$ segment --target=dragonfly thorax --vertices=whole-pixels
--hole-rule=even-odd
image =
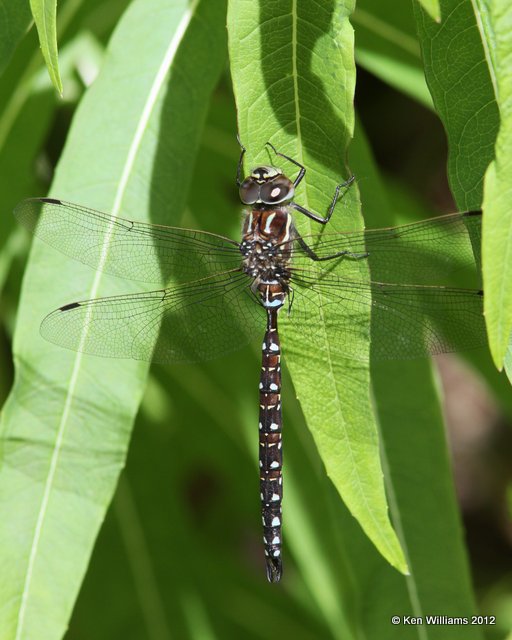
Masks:
[[[289,268],[291,257],[291,241],[295,234],[291,217],[286,208],[282,207],[274,210],[254,210],[248,213],[244,223],[240,248],[243,258],[243,269],[250,277],[254,278],[253,291],[259,293],[262,304],[265,306],[270,299],[268,285],[272,285],[273,294],[278,292],[273,285],[279,286],[286,296],[291,275]]]

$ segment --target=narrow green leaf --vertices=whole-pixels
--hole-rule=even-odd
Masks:
[[[359,0],[351,20],[357,31],[356,46],[356,63],[391,86],[411,97],[430,109],[434,108],[425,80],[413,14],[410,0],[397,0],[392,3],[383,3],[378,0]]]
[[[457,508],[441,412],[430,365],[422,361],[388,362],[372,366],[372,376],[379,418],[392,515],[404,547],[411,574],[405,578],[409,599],[396,604],[393,615],[407,615],[423,617],[434,612],[441,612],[445,615],[471,617],[476,611],[468,563],[464,547],[464,536]],[[383,613],[378,606],[366,619],[369,637],[395,638],[395,632],[379,635],[382,624]],[[443,627],[442,631],[426,627],[422,637],[460,640],[460,627]],[[475,626],[464,629],[464,638],[482,639],[482,630]],[[383,575],[382,590],[391,577]]]
[[[480,4],[485,31],[487,49],[492,53],[492,63],[489,68],[494,80],[497,101],[500,112],[501,123],[495,149],[496,158],[488,169],[485,180],[483,239],[482,257],[485,292],[485,311],[491,351],[497,367],[501,369],[511,337],[512,327],[512,212],[510,205],[512,194],[512,80],[510,72],[511,65],[512,35],[510,27],[512,19],[512,5],[506,0],[491,2],[483,0]]]
[[[424,616],[434,611],[442,611],[449,615],[470,615],[476,612],[459,513],[455,496],[438,389],[438,381],[432,371],[432,361],[418,361],[372,363],[372,383],[380,429],[382,449],[391,514],[407,556],[410,575],[402,578],[395,575],[356,537],[349,532],[352,552],[349,556],[356,582],[364,595],[370,590],[385,594],[364,617],[362,624],[367,637],[394,638],[397,631],[391,626],[385,629],[382,622],[396,615]],[[416,210],[401,212],[396,205],[400,200],[390,186],[380,181],[362,128],[356,125],[356,134],[351,149],[351,163],[357,174],[366,176],[360,185],[367,227],[393,226],[404,214],[415,214]],[[444,627],[442,633],[434,627],[424,627],[424,638],[459,639],[461,629]],[[481,638],[480,630],[473,627],[467,637]]]
[[[311,210],[325,212],[334,188],[348,174],[344,168],[345,152],[353,130],[353,96],[355,80],[353,53],[353,33],[348,18],[354,2],[312,5],[294,0],[264,1],[257,4],[249,0],[230,0],[228,26],[233,81],[238,110],[240,136],[248,151],[248,164],[269,160],[263,146],[268,139],[282,152],[289,155],[307,167],[306,175],[294,200]],[[369,338],[369,317],[354,317],[354,323],[360,330],[359,350],[361,361],[347,360],[340,349],[341,336],[318,317],[319,306],[307,305],[316,323],[314,336],[307,328],[293,325],[293,315],[281,314],[280,323],[284,330],[283,350],[305,415],[329,475],[351,511],[373,542],[390,563],[404,571],[406,567],[398,541],[389,521],[379,457],[378,439],[370,401],[368,364]],[[350,188],[329,225],[331,230],[361,228],[355,188]],[[367,266],[360,261],[347,264],[347,276],[368,278]],[[296,216],[300,233],[311,233],[320,229],[302,216]],[[296,168],[283,161],[285,173],[295,174]]]
[[[0,624],[4,637],[46,639],[62,637],[92,549],[123,465],[131,429],[146,378],[148,365],[127,361],[106,360],[69,352],[44,342],[37,331],[41,318],[50,310],[68,301],[141,289],[136,284],[102,276],[36,240],[25,280],[15,340],[16,383],[2,415],[2,464],[0,475]],[[167,223],[171,214],[179,216],[185,203],[196,150],[210,95],[225,62],[225,8],[222,3],[154,0],[138,0],[131,4],[112,38],[105,66],[80,105],[58,169],[53,195],[137,219],[150,218]]]
[[[28,0],[21,0],[17,2],[12,2],[8,0],[0,0],[0,15],[2,16],[0,22],[0,76],[9,63],[16,47],[25,34],[30,24],[32,17]]]
[[[53,84],[58,93],[62,95],[62,82],[60,76],[58,62],[57,35],[57,0],[30,0],[30,4],[33,16],[38,32],[41,49]]]
[[[437,24],[418,3],[414,1],[414,7],[427,81],[435,106],[445,128],[449,143],[448,175],[450,186],[459,210],[479,209],[482,201],[483,176],[494,155],[494,146],[499,124],[499,116],[485,42],[479,27],[479,16],[475,11],[474,3],[469,0],[440,0],[441,22]]]

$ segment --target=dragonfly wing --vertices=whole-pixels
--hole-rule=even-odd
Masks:
[[[248,290],[249,278],[238,271],[218,275],[198,281],[162,290],[103,298],[68,304],[49,314],[42,322],[41,333],[47,340],[72,350],[99,356],[126,358],[164,363],[175,362],[191,362],[207,360],[238,349],[248,343],[264,325],[264,311]]]
[[[481,236],[481,212],[468,212],[452,214],[397,227],[367,230],[360,232],[336,233],[325,233],[303,238],[321,259],[331,256],[341,251],[347,251],[346,255],[337,259],[340,263],[366,254],[373,281],[407,284],[459,286],[480,287],[479,278],[475,264],[474,250],[479,247]],[[310,258],[306,256],[296,240],[297,253],[294,261],[297,265],[310,263]],[[318,263],[322,267],[329,265],[335,260]]]
[[[355,282],[331,275],[317,282],[315,274],[303,273],[293,279],[295,297],[288,322],[300,322],[312,343],[317,339],[318,327],[327,327],[335,336],[336,347],[343,356],[356,359],[365,359],[357,351],[356,335],[359,317],[371,310],[371,355],[377,359],[408,359],[447,352],[463,350],[484,346],[486,342],[486,333],[483,312],[483,295],[481,291],[446,287]]]
[[[22,201],[14,211],[15,218],[34,234],[63,253],[98,270],[126,278],[168,286],[171,277],[179,283],[238,267],[241,261],[238,243],[218,235],[199,231],[136,222],[70,203],[48,198],[34,198]]]
[[[376,359],[405,359],[456,351],[462,351],[484,346],[487,340],[483,310],[483,293],[478,290],[469,290],[446,287],[417,287],[405,285],[372,285],[371,353]]]

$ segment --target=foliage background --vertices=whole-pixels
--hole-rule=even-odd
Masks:
[[[505,638],[512,628],[510,529],[507,507],[511,446],[509,424],[512,408],[506,377],[497,374],[487,354],[440,358],[432,371],[427,363],[386,364],[372,370],[390,509],[413,576],[405,579],[379,555],[341,501],[326,473],[294,394],[291,378],[285,374],[286,474],[286,577],[280,589],[265,584],[261,555],[256,463],[256,388],[259,366],[255,347],[211,363],[176,367],[152,366],[135,426],[125,469],[101,530],[66,634],[66,638],[275,637],[285,634],[298,638],[460,637],[458,628],[397,629],[388,623],[394,613],[464,615],[471,611],[497,615],[497,626],[467,629],[466,637]],[[62,160],[53,194],[107,210],[113,206],[126,144],[133,126],[130,114],[146,96],[138,81],[144,53],[125,42],[107,43],[130,3],[69,0],[58,5],[59,75],[56,71],[50,32],[46,54],[56,85],[62,79],[63,99],[57,97],[47,75],[34,27],[22,38],[30,19],[29,7],[20,3],[4,26],[0,89],[0,353],[0,400],[6,399],[13,383],[12,343],[23,272],[30,242],[9,213],[20,198],[47,193],[58,161]],[[349,151],[349,165],[357,176],[367,226],[393,224],[480,205],[484,172],[493,155],[497,126],[496,93],[505,123],[507,84],[502,75],[483,71],[474,85],[476,96],[447,98],[455,77],[435,79],[443,55],[473,69],[479,56],[463,25],[475,18],[472,2],[440,3],[447,19],[441,32],[418,5],[401,0],[390,6],[362,0],[353,15],[358,63],[356,139]],[[63,634],[96,532],[80,539],[80,523],[91,519],[99,526],[109,500],[110,480],[122,468],[130,420],[118,440],[108,425],[108,416],[96,413],[96,402],[112,403],[112,414],[135,412],[143,388],[144,366],[92,364],[80,391],[76,438],[67,444],[72,478],[80,469],[79,497],[98,490],[102,497],[90,512],[87,499],[68,512],[57,497],[42,555],[38,592],[27,597],[31,629],[19,636],[7,596],[28,561],[23,549],[27,530],[24,475],[36,474],[45,431],[33,432],[62,400],[45,378],[70,367],[69,361],[46,345],[36,352],[24,345],[40,340],[36,329],[45,311],[83,295],[85,276],[36,245],[31,258],[32,292],[40,293],[40,310],[27,288],[17,350],[35,353],[3,414],[0,539],[3,543],[0,638],[55,638]],[[149,137],[123,203],[121,214],[141,220],[150,208],[157,221],[201,228],[237,237],[239,222],[234,172],[238,155],[236,111],[227,63],[224,2],[192,3],[209,35],[192,32],[158,109],[162,119],[184,113],[179,125]],[[168,40],[163,3],[131,7],[132,41]],[[460,534],[436,388],[441,386],[466,537]],[[431,67],[432,93],[452,143],[452,199],[445,172],[446,138],[423,77],[420,41]],[[119,84],[116,74],[98,80],[85,101],[83,95],[105,63],[128,66],[130,82]],[[232,33],[243,27],[255,3],[230,2]],[[21,436],[10,424],[14,404],[30,407]],[[139,189],[150,169],[162,171],[157,194]],[[488,43],[499,43],[498,24],[482,2],[477,13],[497,30]],[[73,137],[67,135],[79,104],[81,121]],[[72,542],[71,556],[56,541],[63,532]],[[177,23],[188,3],[170,2]],[[260,10],[278,11],[288,3],[259,3]],[[152,31],[143,34],[145,16],[153,13]],[[504,157],[488,190],[500,182]],[[453,182],[455,174],[469,181],[458,190]],[[131,285],[123,282],[105,289],[128,291]],[[260,138],[273,133],[258,120]],[[77,455],[83,446],[92,449],[91,459]],[[57,558],[59,580],[48,580]],[[336,10],[350,11],[350,3],[336,3]],[[24,473],[13,477],[13,458]],[[136,390],[123,376],[139,378]],[[98,108],[93,91],[106,97]],[[14,539],[21,553],[6,545]],[[469,558],[474,592],[466,567]]]

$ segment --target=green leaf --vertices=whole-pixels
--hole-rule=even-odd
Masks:
[[[31,19],[30,6],[28,0],[21,0],[17,2],[12,2],[8,0],[2,0],[0,3],[0,13],[2,17],[0,21],[0,76],[7,66],[19,42],[24,36],[30,25]]]
[[[39,322],[47,312],[69,300],[132,291],[137,285],[98,274],[36,241],[25,280],[15,339],[16,383],[2,415],[2,466],[0,476],[0,626],[6,638],[61,638],[125,458],[132,425],[142,393],[148,366],[140,363],[100,359],[62,350],[43,341],[38,333]],[[105,66],[80,105],[59,166],[52,194],[77,202],[142,220],[150,216],[161,223],[181,214],[185,203],[195,154],[210,96],[225,61],[225,15],[223,3],[151,0],[132,2],[111,40]]]
[[[510,285],[512,270],[512,217],[508,205],[512,167],[510,156],[511,126],[511,98],[509,66],[510,35],[508,26],[510,19],[508,3],[495,3],[443,0],[441,4],[442,21],[440,25],[433,23],[421,8],[415,5],[416,14],[425,63],[427,79],[438,112],[443,121],[449,139],[449,179],[453,194],[460,209],[476,209],[482,206],[482,189],[485,172],[496,154],[496,162],[490,166],[486,180],[483,226],[483,243],[482,247],[486,321],[490,346],[496,365],[501,369],[512,331],[512,289]]]
[[[372,362],[372,383],[381,436],[383,458],[392,519],[397,525],[410,570],[410,576],[397,578],[349,529],[346,534],[351,544],[350,561],[362,594],[374,589],[379,593],[386,593],[364,617],[362,624],[367,637],[394,638],[396,633],[391,627],[386,635],[381,621],[395,615],[423,616],[426,612],[445,610],[461,611],[468,616],[476,612],[459,514],[454,490],[438,389],[438,383],[432,371],[432,363],[424,360],[400,362]],[[354,171],[366,179],[360,183],[366,223],[369,228],[395,225],[407,214],[421,213],[413,203],[408,202],[406,212],[400,210],[400,194],[380,180],[361,126],[356,126],[356,133],[350,155]],[[460,630],[444,628],[443,638],[458,640]],[[472,628],[473,638],[481,638],[480,630]]]
[[[483,176],[494,155],[494,146],[499,124],[499,116],[484,38],[479,28],[479,16],[475,13],[474,4],[469,0],[440,0],[441,24],[434,21],[416,1],[414,7],[427,81],[436,109],[443,123],[448,139],[449,150],[448,175],[451,190],[460,211],[481,208],[482,198]]]
[[[512,193],[512,81],[510,71],[512,43],[512,36],[510,26],[512,18],[512,8],[509,2],[502,0],[498,2],[481,2],[481,8],[488,51],[493,53],[489,70],[492,74],[501,121],[495,148],[496,157],[489,167],[485,179],[485,184],[483,236],[484,240],[482,250],[485,293],[485,312],[491,350],[496,366],[501,369],[512,335],[512,211],[510,205]]]
[[[467,557],[464,547],[464,535],[455,496],[441,412],[430,365],[422,361],[380,363],[372,366],[372,378],[379,418],[392,515],[399,531],[410,569],[410,576],[405,578],[409,599],[396,604],[394,612],[388,609],[387,614],[421,616],[428,615],[433,611],[457,612],[457,616],[471,617],[476,611]],[[381,635],[384,603],[373,611],[366,620],[368,637],[395,638],[393,631]],[[426,630],[425,637],[460,638],[460,629],[444,627],[442,635]],[[464,638],[482,638],[481,630],[476,626],[464,630]],[[385,591],[391,577],[379,573],[379,588]]]
[[[348,173],[343,167],[345,152],[353,130],[353,96],[355,80],[353,57],[353,33],[348,18],[354,2],[337,3],[337,7],[313,5],[286,0],[260,2],[259,6],[250,0],[230,0],[228,15],[228,26],[233,83],[237,102],[240,136],[248,151],[248,164],[269,160],[263,146],[268,139],[282,152],[292,157],[307,167],[307,173],[298,190],[296,201],[311,210],[324,212],[335,187]],[[406,567],[397,538],[389,522],[379,455],[378,439],[369,394],[368,354],[369,350],[369,312],[367,317],[353,318],[361,332],[357,347],[362,361],[347,360],[340,351],[339,343],[343,338],[320,319],[313,340],[310,332],[289,322],[286,314],[281,314],[280,323],[284,330],[283,350],[302,407],[329,476],[351,511],[373,542],[390,563],[404,571]],[[350,188],[329,225],[331,230],[362,228],[354,188]],[[368,278],[367,266],[355,261],[346,267],[348,276]],[[310,233],[319,229],[304,218],[296,222],[301,233]],[[284,163],[285,172],[295,173],[294,166]],[[315,317],[315,307],[310,307],[311,317]]]
[[[30,0],[30,4],[33,16],[38,32],[40,44],[50,77],[55,88],[62,95],[62,84],[59,71],[58,61],[57,38],[57,0]]]
[[[356,46],[356,63],[391,86],[411,97],[430,109],[433,108],[431,96],[426,85],[410,0],[397,0],[392,3],[383,3],[378,0],[359,0],[351,20],[357,31]]]

